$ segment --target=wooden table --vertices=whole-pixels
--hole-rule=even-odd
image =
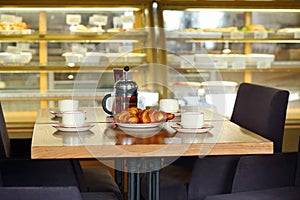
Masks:
[[[211,121],[209,124],[215,127],[209,133],[199,134],[173,133],[173,131],[162,130],[157,134],[151,137],[139,138],[128,135],[123,132],[118,128],[114,128],[111,123],[93,123],[94,127],[85,132],[71,133],[58,131],[50,124],[35,124],[32,141],[31,153],[32,159],[69,158],[111,158],[134,157],[150,157],[173,156],[219,155],[252,154],[268,154],[273,153],[273,143],[266,139],[238,126],[227,120],[225,121]]]
[[[212,117],[205,118],[205,124],[214,126],[208,133],[200,134],[177,133],[170,126],[177,122],[169,122],[165,123],[162,129],[158,131],[155,135],[147,137],[133,137],[130,132],[126,133],[122,131],[112,123],[108,123],[104,113],[97,110],[92,113],[99,113],[92,116],[87,111],[87,121],[94,125],[89,131],[75,133],[58,131],[52,126],[53,120],[48,114],[49,110],[42,110],[38,116],[34,129],[32,141],[31,153],[32,159],[55,159],[72,158],[76,159],[85,158],[114,159],[125,159],[129,175],[129,199],[136,199],[137,194],[135,188],[140,186],[136,177],[140,169],[136,168],[136,163],[142,161],[151,162],[155,164],[153,171],[148,169],[150,173],[156,173],[155,177],[153,181],[159,180],[159,168],[163,166],[161,160],[168,158],[176,158],[180,156],[230,155],[245,154],[273,154],[273,143],[266,139],[231,122],[226,118],[220,116],[216,118]],[[158,185],[153,190],[153,199],[159,199],[159,194]],[[209,116],[209,111],[206,115]]]

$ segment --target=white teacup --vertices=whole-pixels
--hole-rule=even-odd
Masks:
[[[160,102],[160,110],[168,113],[175,113],[179,111],[179,104],[178,100],[174,99],[161,99]]]
[[[200,112],[183,112],[181,115],[181,126],[184,128],[194,128],[192,129],[202,128],[204,123],[204,113]]]
[[[69,99],[71,100],[59,100],[58,103],[59,110],[62,112],[69,111],[74,111],[78,110],[79,106],[79,100],[73,100]]]
[[[86,112],[78,110],[80,111],[66,111],[62,113],[62,124],[66,126],[79,126],[84,124],[85,122],[85,113]]]

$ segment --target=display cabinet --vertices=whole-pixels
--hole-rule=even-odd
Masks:
[[[80,99],[83,107],[99,103],[105,94],[112,91],[114,82],[113,69],[123,67],[127,65],[131,68],[139,67],[139,70],[132,70],[132,76],[138,83],[145,79],[150,79],[148,63],[152,63],[155,58],[153,51],[150,47],[152,43],[152,32],[146,29],[153,21],[151,12],[152,7],[149,1],[126,1],[115,3],[107,1],[103,1],[99,4],[92,1],[78,2],[61,1],[56,3],[43,1],[38,2],[30,1],[25,5],[20,0],[0,5],[0,99],[5,112],[8,125],[19,127],[32,127],[39,108],[54,107],[58,99],[75,98]]]
[[[214,81],[232,81],[237,83],[246,82],[251,82],[280,88],[289,90],[291,94],[289,103],[288,114],[288,119],[292,121],[299,119],[299,109],[300,103],[299,98],[300,86],[299,82],[300,62],[300,39],[299,2],[264,2],[242,1],[224,2],[220,1],[190,2],[191,1],[182,2],[163,0],[158,6],[158,12],[161,17],[160,27],[165,30],[161,35],[161,40],[164,41],[165,57],[165,64],[169,66],[174,70],[186,74],[185,78],[189,81],[193,82]],[[177,77],[169,73],[169,83],[177,82]]]

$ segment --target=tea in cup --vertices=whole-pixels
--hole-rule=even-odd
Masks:
[[[161,99],[159,104],[160,108],[161,111],[169,113],[175,113],[179,111],[179,104],[178,100],[174,99]]]
[[[58,103],[59,110],[62,112],[67,111],[74,111],[78,110],[79,106],[79,100],[74,100],[70,99],[68,100],[59,100]]]
[[[83,125],[85,122],[85,112],[83,111],[66,111],[62,113],[62,124],[66,126],[75,126],[77,127]]]
[[[198,129],[203,127],[204,123],[204,114],[203,112],[187,111],[189,112],[185,112],[181,113],[181,126],[184,128]]]

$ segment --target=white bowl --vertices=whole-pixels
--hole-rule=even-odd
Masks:
[[[271,67],[271,63],[274,62],[275,56],[272,54],[248,54],[247,57],[247,62],[250,64],[254,64],[258,67],[256,68],[267,68]]]
[[[227,68],[228,66],[229,59],[230,57],[228,55],[224,54],[195,54],[195,62],[196,66],[200,67],[201,68],[215,68],[213,67],[220,68]]]
[[[81,54],[70,52],[65,52],[67,53],[63,53],[62,56],[64,56],[67,64],[73,63],[74,64],[80,63],[82,60],[83,55]]]
[[[15,63],[20,64],[26,64],[30,62],[32,58],[32,53],[28,52],[22,52],[19,54],[14,54],[15,59]]]
[[[120,53],[110,53],[106,54],[107,57],[109,62],[112,63],[142,63],[146,55],[142,53],[130,53],[126,54]]]
[[[82,60],[82,63],[85,64],[99,64],[101,59],[101,56],[105,55],[103,53],[95,52],[87,52],[84,56]]]
[[[231,64],[232,68],[237,68],[237,69],[241,68],[245,68],[246,67],[247,57],[246,55],[242,54],[230,54],[228,55],[229,59],[229,63]]]
[[[13,55],[10,53],[5,52],[1,52],[0,55],[0,63],[4,64],[9,63],[13,63],[14,61]]]
[[[1,52],[0,55],[0,63],[5,64],[26,64],[30,62],[32,58],[32,53],[28,52],[22,52],[18,54],[15,54],[7,52]]]

